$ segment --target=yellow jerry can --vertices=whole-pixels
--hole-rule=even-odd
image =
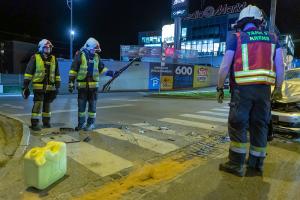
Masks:
[[[33,148],[28,152],[26,154],[24,160],[24,168],[25,182],[28,187],[34,187],[41,190],[46,188],[66,175],[67,167],[66,144],[62,142],[50,141],[43,147],[39,147]]]

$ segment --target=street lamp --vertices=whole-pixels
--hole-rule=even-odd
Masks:
[[[72,62],[73,50],[73,42],[75,33],[73,29],[73,0],[67,0],[67,5],[70,10],[70,28],[71,26],[70,31],[70,59]]]

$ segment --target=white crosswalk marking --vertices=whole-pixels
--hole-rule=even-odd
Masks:
[[[103,177],[109,175],[114,174],[122,170],[133,166],[133,163],[116,155],[109,152],[96,147],[90,144],[83,142],[78,142],[80,143],[75,143],[67,144],[67,155],[74,160],[81,164],[88,169],[97,174]],[[74,140],[76,140],[75,137]]]
[[[228,120],[226,118],[224,119],[225,118],[220,118],[207,116],[201,115],[188,114],[184,114],[179,116],[190,118],[199,119],[203,120],[208,121],[218,122],[227,123]]]
[[[211,110],[215,111],[228,112],[229,110],[229,108],[215,108]]]
[[[125,133],[122,130],[114,128],[106,128],[104,129],[98,129],[94,131],[96,132],[117,139],[121,140],[128,141],[137,145],[143,148],[162,154],[165,154],[175,150],[179,148],[179,147],[171,143],[166,142],[155,139],[147,136],[134,133],[129,131]],[[130,137],[134,137],[134,140],[130,139]]]
[[[224,117],[228,117],[228,113],[223,113],[208,111],[200,111],[196,113],[203,114],[207,114],[211,115]]]
[[[160,121],[175,124],[186,126],[194,127],[203,129],[215,131],[220,132],[225,132],[227,131],[227,127],[218,125],[209,124],[207,123],[195,122],[184,120],[177,119],[171,118],[163,118],[158,120]]]

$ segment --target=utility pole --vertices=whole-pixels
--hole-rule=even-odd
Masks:
[[[271,4],[270,17],[270,22],[269,31],[271,32],[275,32],[275,28],[276,12],[277,0],[271,0]]]
[[[70,28],[69,32],[70,40],[70,59],[72,62],[73,56],[73,42],[75,33],[73,29],[73,0],[67,0],[67,6],[69,7],[70,11]]]

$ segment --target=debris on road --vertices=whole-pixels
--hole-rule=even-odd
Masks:
[[[159,130],[165,131],[170,129],[167,127],[159,127],[158,131]]]
[[[75,132],[75,130],[76,129],[67,127],[63,127],[58,130],[61,132]]]
[[[88,135],[87,137],[83,139],[83,142],[87,142],[91,141],[91,139]]]

